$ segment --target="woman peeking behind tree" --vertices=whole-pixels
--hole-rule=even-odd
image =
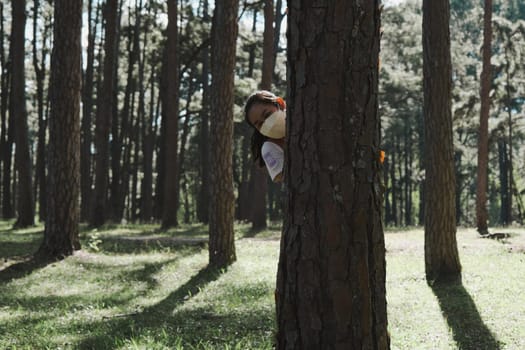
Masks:
[[[249,96],[246,102],[244,110],[245,116],[245,121],[255,129],[251,141],[251,150],[254,161],[258,163],[261,167],[265,165],[271,178],[274,182],[281,182],[283,179],[284,149],[286,129],[286,105],[283,99],[268,91],[261,90],[256,92]]]

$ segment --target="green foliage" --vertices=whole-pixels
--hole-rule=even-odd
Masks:
[[[407,1],[395,6],[385,8],[382,21],[384,28],[381,53],[382,63],[380,74],[380,109],[383,131],[383,145],[387,155],[385,165],[387,190],[386,194],[387,204],[386,220],[388,224],[402,224],[411,225],[419,210],[418,206],[413,203],[391,212],[394,199],[405,204],[411,198],[415,200],[424,176],[424,152],[422,118],[422,80],[421,3],[417,1]],[[523,201],[520,194],[525,188],[525,184],[519,175],[525,169],[524,144],[525,125],[523,116],[525,99],[525,66],[524,21],[516,18],[517,5],[513,2],[507,4],[498,2],[494,5],[493,28],[493,85],[491,93],[492,105],[489,123],[490,143],[489,190],[490,222],[500,222],[501,192],[499,160],[502,155],[498,151],[498,140],[503,140],[513,148],[513,170],[515,203]],[[470,224],[474,222],[477,152],[477,139],[480,113],[479,78],[481,71],[481,50],[483,30],[483,7],[481,1],[452,1],[450,29],[451,35],[451,52],[453,67],[453,119],[459,216],[459,223]],[[523,210],[517,205],[513,206],[514,221],[523,222]],[[409,207],[413,211],[407,214],[413,219],[405,216]],[[512,140],[509,132],[512,125]]]

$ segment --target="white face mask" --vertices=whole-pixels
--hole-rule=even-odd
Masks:
[[[263,123],[260,129],[260,133],[270,138],[276,139],[280,139],[284,137],[286,129],[286,113],[282,110],[278,110],[270,115]]]

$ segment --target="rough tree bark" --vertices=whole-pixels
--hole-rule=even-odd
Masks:
[[[233,225],[235,206],[233,186],[232,155],[233,133],[233,99],[234,75],[236,52],[236,42],[238,30],[237,18],[238,12],[238,0],[216,0],[212,29],[212,65],[211,110],[215,114],[211,120],[210,146],[212,144],[211,161],[211,168],[213,172],[210,177],[211,197],[210,202],[209,239],[209,262],[212,267],[225,267],[236,260]]]
[[[451,102],[452,74],[451,67],[449,21],[450,12],[449,0],[423,0],[423,45],[424,85],[425,161],[425,254],[426,278],[429,283],[452,281],[457,281],[461,279],[461,267],[459,259],[456,238],[455,186],[454,155]]]
[[[382,218],[382,190],[379,157],[380,133],[380,119],[378,113],[378,71],[380,28],[380,1],[337,1],[320,3],[312,0],[293,0],[288,2],[288,105],[285,179],[288,189],[286,212],[278,271],[276,296],[278,328],[277,349],[388,349],[385,283],[385,251]]]
[[[79,205],[80,185],[80,105],[81,83],[81,38],[82,16],[82,0],[54,0],[54,43],[51,58],[51,82],[50,101],[51,105],[49,153],[48,158],[48,176],[47,212],[44,239],[38,253],[48,257],[61,258],[73,254],[74,250],[80,249],[79,236],[79,225],[80,209]]]

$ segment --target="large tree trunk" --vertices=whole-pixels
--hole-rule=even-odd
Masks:
[[[45,256],[60,258],[70,255],[80,247],[78,235],[80,210],[79,205],[80,183],[80,104],[81,82],[81,38],[82,16],[82,0],[55,0],[54,25],[54,42],[51,60],[51,89],[50,93],[51,109],[50,128],[48,195],[48,205],[44,239],[40,248],[39,253]]]
[[[488,179],[488,122],[490,111],[490,91],[492,79],[491,66],[492,14],[492,0],[485,0],[484,19],[484,32],[482,52],[483,54],[483,66],[480,81],[480,92],[481,106],[478,145],[477,183],[476,211],[477,229],[480,234],[488,234],[488,218],[487,201]]]
[[[178,46],[177,42],[178,32],[178,12],[176,0],[168,0],[167,59],[164,63],[168,66],[164,68],[167,79],[166,84],[167,90],[163,95],[164,99],[163,106],[165,119],[166,118],[164,146],[165,163],[164,165],[165,169],[162,227],[167,228],[178,225],[177,215],[178,207],[178,188],[177,184],[178,166],[178,115],[179,91]]]
[[[16,121],[15,128],[15,141],[16,145],[15,164],[18,175],[18,181],[17,220],[15,224],[16,227],[26,227],[34,225],[34,208],[32,188],[32,178],[31,161],[29,147],[27,114],[25,96],[25,28],[26,20],[25,7],[26,1],[24,0],[12,1],[12,13],[13,19],[12,26],[11,41],[12,73],[10,107],[10,113]]]
[[[425,254],[426,276],[428,283],[461,280],[461,267],[459,259],[456,238],[454,153],[452,123],[451,102],[451,91],[452,85],[449,22],[449,0],[423,0],[424,101],[426,161],[425,182]]]
[[[101,89],[98,94],[96,119],[95,140],[96,155],[95,160],[95,183],[94,206],[90,224],[95,227],[102,226],[108,218],[108,194],[109,160],[109,138],[112,122],[113,111],[114,83],[114,74],[116,67],[116,50],[118,25],[117,21],[118,15],[118,0],[108,0],[104,9],[104,14],[106,26],[104,50],[105,54],[103,73],[103,81]]]
[[[238,13],[238,0],[216,0],[212,31],[212,70],[211,109],[215,114],[211,121],[210,145],[213,145],[211,155],[211,168],[213,173],[210,177],[211,192],[210,205],[209,240],[209,263],[215,267],[224,267],[232,263],[236,260],[233,225],[235,207],[233,185],[232,156],[233,126],[233,103],[234,75],[236,52],[236,42],[238,31],[237,17]]]
[[[288,196],[278,272],[276,297],[278,328],[277,349],[388,349],[385,283],[385,251],[382,221],[382,189],[379,157],[380,135],[380,122],[377,99],[380,28],[379,1],[326,2],[323,7],[316,6],[316,1],[294,0],[288,2],[289,16],[288,31],[288,105],[285,178],[288,188]]]

